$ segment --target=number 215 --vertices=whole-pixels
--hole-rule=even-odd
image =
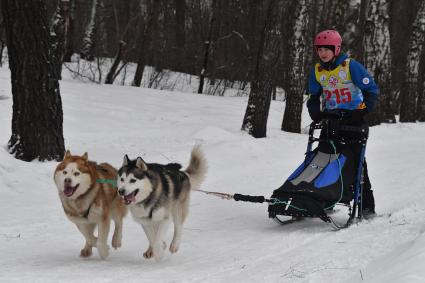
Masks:
[[[326,99],[328,102],[331,98],[333,93],[334,95],[335,93],[337,104],[342,103],[340,102],[345,103],[350,102],[352,99],[351,93],[349,89],[347,88],[344,88],[340,89],[336,89],[332,91],[327,90],[323,90],[326,95]]]

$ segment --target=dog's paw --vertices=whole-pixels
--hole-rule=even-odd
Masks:
[[[108,257],[109,253],[109,246],[104,244],[100,244],[96,246],[98,247],[97,248],[99,255],[102,259],[106,259]]]
[[[159,244],[161,245],[155,246],[153,248],[153,257],[154,257],[156,261],[161,261],[164,256],[164,245],[163,245]]]
[[[83,258],[90,257],[92,254],[92,248],[90,247],[87,247],[83,248],[80,252],[80,257],[85,257]]]
[[[149,248],[143,253],[143,257],[147,259],[149,259],[153,257],[153,252],[151,247],[149,245]]]
[[[172,253],[176,253],[178,250],[179,249],[179,245],[173,242],[170,244],[169,251]]]
[[[117,234],[114,234],[112,240],[112,247],[115,249],[120,248],[122,246],[121,237],[116,235]]]

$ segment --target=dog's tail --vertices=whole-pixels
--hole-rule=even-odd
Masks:
[[[201,150],[201,146],[199,145],[195,145],[191,153],[190,163],[189,164],[185,171],[189,176],[190,181],[191,185],[191,189],[198,189],[200,186],[206,175],[207,169],[207,162]]]

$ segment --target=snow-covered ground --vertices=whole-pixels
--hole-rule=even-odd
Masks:
[[[423,145],[425,138],[425,124],[405,124],[383,125],[372,128],[367,151],[368,164],[380,216],[336,232],[327,224],[316,218],[281,227],[267,217],[267,205],[228,201],[193,191],[189,217],[185,225],[181,248],[176,255],[167,254],[162,263],[143,259],[142,254],[148,244],[141,227],[128,216],[125,220],[123,248],[112,251],[106,260],[100,260],[96,250],[90,259],[82,259],[78,255],[85,241],[74,225],[64,215],[52,177],[56,162],[22,162],[8,155],[6,145],[11,133],[12,100],[9,69],[2,67],[0,74],[0,282],[375,282],[425,282],[425,152]],[[66,147],[76,154],[88,152],[89,158],[100,162],[107,161],[119,168],[124,153],[133,158],[139,155],[149,162],[165,162],[176,161],[187,165],[191,148],[196,143],[201,143],[209,163],[208,177],[201,188],[205,190],[269,196],[302,161],[307,139],[306,134],[293,134],[280,131],[284,103],[272,102],[266,139],[255,139],[240,130],[247,99],[239,97],[220,97],[119,86],[96,85],[65,79],[61,83],[64,117],[64,132]],[[304,112],[303,126],[307,126],[309,120]],[[171,226],[166,240],[171,240],[172,232]]]

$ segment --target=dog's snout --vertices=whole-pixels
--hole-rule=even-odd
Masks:
[[[71,184],[72,182],[71,178],[65,178],[64,183],[67,184]]]
[[[125,194],[125,190],[123,189],[119,189],[118,191],[119,195],[123,196]]]

